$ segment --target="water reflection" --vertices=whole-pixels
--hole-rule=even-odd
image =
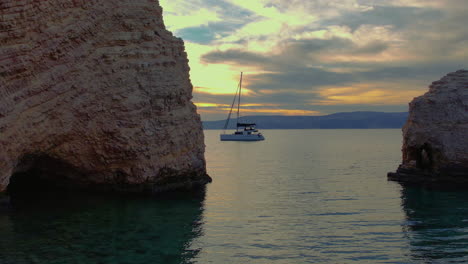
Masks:
[[[402,206],[406,215],[407,220],[404,226],[404,231],[409,239],[413,258],[419,261],[432,262],[443,261],[445,263],[467,262],[468,258],[468,192],[465,190],[443,189],[429,189],[420,187],[408,186],[403,186],[402,191]]]
[[[10,210],[0,212],[0,263],[114,263],[192,263],[200,251],[191,247],[193,240],[203,233],[203,212],[204,192],[190,195],[156,199],[81,195],[75,195],[55,197],[51,196],[24,203],[17,201]]]

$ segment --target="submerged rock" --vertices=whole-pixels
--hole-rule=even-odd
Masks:
[[[389,173],[388,177],[392,180],[410,182],[463,183],[468,183],[468,71],[460,70],[449,74],[440,80],[432,83],[428,92],[422,96],[415,98],[410,104],[409,117],[403,129],[403,160],[396,173]]]
[[[192,87],[189,77],[188,61],[183,42],[165,29],[162,18],[162,10],[157,0],[57,0],[27,1],[5,0],[0,4],[0,192],[6,189],[13,175],[19,176],[16,182],[29,181],[25,174],[32,174],[49,182],[82,188],[113,190],[125,192],[155,192],[207,183],[212,179],[206,174],[204,154],[204,139],[200,118],[192,101]]]

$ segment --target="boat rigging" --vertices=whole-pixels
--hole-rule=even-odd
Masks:
[[[224,128],[223,134],[220,135],[220,141],[258,141],[265,140],[264,136],[256,130],[256,124],[249,122],[240,122],[240,115],[241,97],[242,89],[243,73],[241,72],[239,84],[230,109]],[[226,130],[228,127],[236,101],[237,101],[237,114],[236,131],[231,134],[226,134]]]

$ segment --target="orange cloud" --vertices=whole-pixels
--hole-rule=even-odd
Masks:
[[[216,108],[223,107],[227,107],[230,105],[224,104],[208,103],[202,103],[194,102],[195,105],[199,108]]]
[[[242,114],[264,114],[275,115],[273,114],[280,115],[295,115],[293,116],[300,115],[319,115],[322,113],[318,111],[307,110],[293,109],[241,109]],[[228,111],[231,109],[227,108],[223,108],[222,110]]]
[[[205,94],[218,95],[235,95],[235,93],[236,91],[231,89],[229,90],[220,88],[206,87],[202,87],[196,86],[198,87],[194,87],[194,92],[197,93]],[[242,88],[242,96],[252,96],[256,94],[251,90],[247,88]]]
[[[211,103],[201,102],[194,102],[195,105],[199,108],[220,108],[224,110],[226,109],[229,110],[230,105],[226,104]],[[247,103],[241,105],[241,109],[247,109],[247,111],[249,107],[276,107],[280,106],[279,104],[265,103],[259,104],[261,103]]]
[[[382,105],[406,104],[413,98],[422,94],[420,89],[397,90],[389,88],[389,84],[359,84],[349,87],[325,87],[318,92],[324,99],[322,100],[310,102],[314,104],[328,105],[349,104],[359,104]]]
[[[262,104],[258,103],[248,103],[246,104],[242,104],[242,107],[276,107],[280,106],[279,104],[263,103]]]

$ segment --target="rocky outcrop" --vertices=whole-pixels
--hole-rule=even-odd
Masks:
[[[189,69],[183,41],[166,30],[162,18],[162,10],[157,0],[2,0],[0,7],[0,191],[4,191],[11,182],[31,181],[23,175],[33,174],[37,179],[84,188],[91,188],[132,192],[152,192],[207,183],[210,179],[205,170],[204,141],[200,119],[192,102],[192,87],[189,77]]]
[[[403,129],[403,160],[396,173],[388,173],[389,179],[401,181],[417,182],[422,181],[440,183],[468,183],[468,71],[460,70],[447,75],[440,80],[432,83],[428,92],[422,96],[415,98],[410,104],[410,110],[409,117]]]

